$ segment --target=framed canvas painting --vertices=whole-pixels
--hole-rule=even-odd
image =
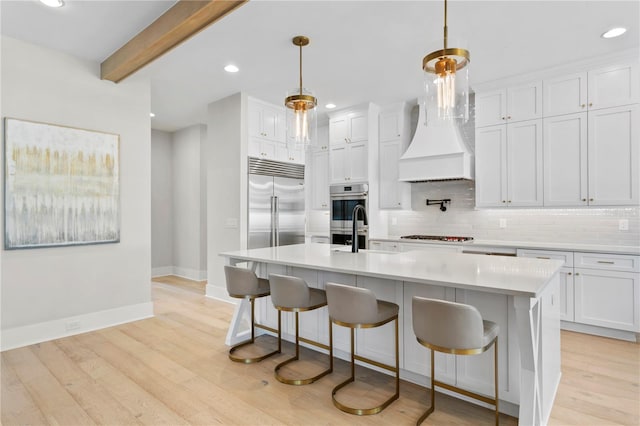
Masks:
[[[5,249],[20,249],[120,242],[119,159],[119,135],[10,118],[5,118],[4,152],[5,156],[5,213]]]

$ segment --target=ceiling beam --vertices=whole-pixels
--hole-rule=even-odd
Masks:
[[[211,0],[207,1],[189,0],[180,0],[166,12],[101,63],[101,79],[109,80],[117,83],[199,32],[208,26],[242,5],[249,0]]]

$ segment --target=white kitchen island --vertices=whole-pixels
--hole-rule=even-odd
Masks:
[[[559,286],[558,272],[562,265],[562,261],[454,253],[414,252],[344,251],[345,247],[331,246],[327,244],[302,244],[288,246],[235,251],[220,254],[232,265],[246,262],[259,276],[267,278],[269,273],[282,273],[302,277],[311,287],[323,288],[328,281],[372,289],[378,298],[400,304],[400,366],[403,379],[426,386],[428,382],[429,351],[417,343],[412,328],[411,298],[415,295],[456,301],[476,306],[484,318],[498,323],[500,327],[499,363],[501,411],[518,417],[521,425],[547,424],[560,378],[560,325],[558,303]],[[436,375],[440,380],[489,395],[493,394],[493,350],[472,357],[436,353]],[[356,353],[385,362],[393,361],[392,327],[383,326],[378,329],[359,330],[356,339]],[[326,309],[300,315],[302,336],[328,343],[328,321]],[[227,338],[227,345],[247,339],[246,331],[241,329],[249,304],[244,301],[237,305]],[[276,312],[268,297],[256,302],[258,322],[273,328],[276,324]],[[336,355],[345,359],[349,343],[348,330],[334,326],[334,342]],[[291,318],[283,322],[284,337],[291,340]]]

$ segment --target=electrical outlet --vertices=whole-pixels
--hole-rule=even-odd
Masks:
[[[502,218],[500,219],[499,220],[499,227],[502,229],[507,228],[507,220],[503,218]]]
[[[81,322],[78,320],[72,320],[67,322],[66,321],[65,327],[67,332],[68,331],[78,329],[81,327]]]
[[[630,230],[629,229],[629,223],[628,219],[620,219],[619,222],[619,230],[624,231]]]

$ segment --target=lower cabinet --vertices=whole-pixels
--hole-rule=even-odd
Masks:
[[[575,322],[633,332],[640,332],[640,281],[638,273],[603,270],[575,268]]]
[[[546,259],[558,259],[566,262],[560,273],[559,315],[561,320],[574,323],[632,332],[640,332],[640,256],[599,253],[573,252],[538,250],[518,250],[518,256]]]

